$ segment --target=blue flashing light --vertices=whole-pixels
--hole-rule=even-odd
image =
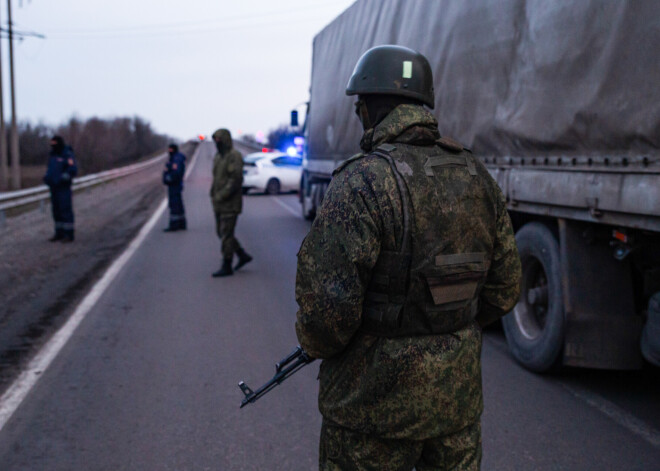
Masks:
[[[289,146],[286,151],[287,155],[292,156],[297,156],[298,154],[296,147],[292,146]]]

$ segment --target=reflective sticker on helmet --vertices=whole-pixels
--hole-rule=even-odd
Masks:
[[[408,79],[412,78],[412,61],[404,61],[403,64],[403,78]]]

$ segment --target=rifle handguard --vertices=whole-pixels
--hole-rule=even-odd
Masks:
[[[287,378],[309,363],[314,361],[299,345],[289,355],[276,364],[276,372],[272,379],[267,382],[258,389],[254,391],[242,381],[238,384],[245,397],[241,403],[240,408],[242,408],[249,403],[254,402],[260,397],[282,382]]]

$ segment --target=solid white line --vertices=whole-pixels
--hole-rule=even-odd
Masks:
[[[631,432],[639,436],[656,448],[660,448],[660,432],[614,404],[598,395],[583,389],[563,384],[562,386],[574,396],[580,399],[601,412],[618,424],[622,426]]]
[[[203,144],[200,143],[196,149],[195,153],[194,154],[191,159],[192,161],[186,172],[184,179],[187,179],[190,174],[191,174],[192,170],[195,165],[197,161],[202,148]]]
[[[286,204],[277,197],[276,197],[272,199],[292,214],[297,217],[301,217],[301,213],[292,208]]]
[[[151,217],[120,257],[114,261],[102,277],[80,303],[69,319],[51,339],[42,348],[29,363],[24,370],[0,399],[0,432],[37,382],[40,377],[50,365],[98,300],[139,247],[165,210],[167,201],[164,199]]]
[[[0,399],[0,432],[14,413],[68,341],[89,312],[144,241],[151,230],[156,224],[167,206],[167,200],[163,199],[156,210],[122,254],[114,261],[101,278],[79,304],[72,315],[67,321],[42,348],[29,363],[26,368],[12,384]],[[189,169],[186,173],[187,178],[196,162],[201,146],[198,146]]]

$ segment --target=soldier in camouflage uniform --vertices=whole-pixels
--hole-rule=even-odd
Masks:
[[[480,415],[483,407],[480,358],[482,338],[481,327],[505,315],[515,304],[519,296],[520,262],[504,197],[484,166],[464,147],[451,139],[440,137],[437,120],[422,105],[434,106],[431,69],[424,55],[399,46],[381,46],[367,51],[359,61],[347,87],[347,95],[359,95],[356,110],[365,130],[360,146],[365,152],[349,159],[335,171],[319,212],[299,252],[296,285],[297,312],[296,332],[301,345],[313,357],[324,359],[320,368],[319,408],[323,417],[320,445],[320,470],[479,470],[481,455]]]
[[[234,149],[230,131],[226,129],[218,129],[212,136],[218,151],[214,157],[213,170],[213,181],[210,191],[211,198],[216,220],[216,229],[218,237],[222,240],[222,250],[223,262],[221,268],[213,273],[212,277],[220,277],[232,275],[234,270],[237,270],[252,260],[251,256],[244,251],[234,234],[238,216],[242,210],[242,200],[243,162],[241,153]],[[232,261],[235,253],[238,257],[237,265],[232,269]]]

